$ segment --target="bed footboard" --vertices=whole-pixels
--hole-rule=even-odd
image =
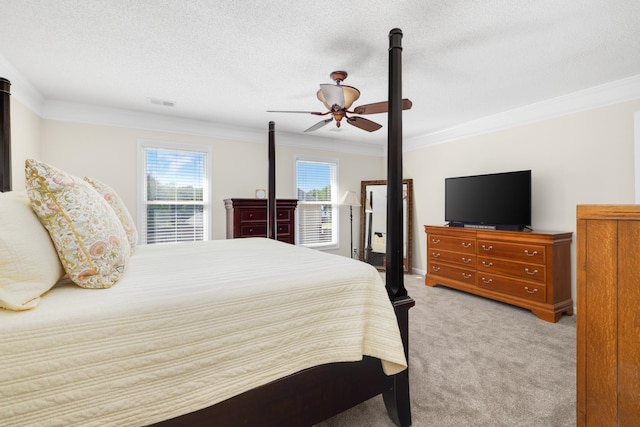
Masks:
[[[254,426],[259,425],[263,427],[301,426],[309,427],[340,413],[382,393],[390,418],[399,426],[405,427],[411,425],[409,394],[408,369],[394,376],[387,376],[383,373],[380,361],[375,358],[365,356],[362,361],[327,364],[308,369],[251,390],[207,408],[155,424],[156,427]],[[395,309],[406,354],[408,353],[408,310],[416,304],[413,299],[407,298],[393,303]]]

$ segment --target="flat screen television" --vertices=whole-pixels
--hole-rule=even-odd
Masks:
[[[488,228],[510,230],[520,230],[527,229],[531,224],[531,170],[518,171],[479,175],[445,178],[445,220],[452,226],[479,228]]]

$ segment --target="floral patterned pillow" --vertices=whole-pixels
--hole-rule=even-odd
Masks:
[[[109,288],[119,280],[127,267],[130,255],[130,247],[125,231],[116,214],[102,196],[89,184],[81,179],[40,161],[28,159],[25,166],[27,192],[33,209],[49,233],[66,273],[73,282],[82,287],[89,288]]]
[[[91,184],[96,191],[101,194],[115,212],[123,226],[127,236],[131,249],[132,254],[137,244],[138,238],[137,230],[133,219],[121,198],[119,196],[111,187],[96,179],[84,176],[84,180]]]

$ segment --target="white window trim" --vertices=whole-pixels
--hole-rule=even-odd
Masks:
[[[213,221],[212,214],[211,203],[212,197],[211,193],[212,183],[212,150],[210,146],[175,142],[143,139],[139,139],[137,143],[137,189],[136,193],[137,205],[137,227],[140,240],[142,244],[146,244],[146,238],[147,234],[146,225],[146,205],[143,200],[146,184],[146,176],[144,162],[144,149],[163,149],[201,153],[205,153],[206,173],[203,195],[204,233],[204,240],[211,240],[211,225]]]
[[[298,245],[319,250],[338,250],[340,240],[339,213],[340,203],[338,190],[339,174],[339,160],[336,158],[302,155],[295,155],[293,165],[293,177],[294,199],[298,198],[297,189],[297,161],[303,161],[325,163],[331,163],[335,164],[335,181],[331,189],[332,194],[335,198],[335,202],[332,210],[332,214],[335,236],[335,242],[331,243],[307,245],[303,245],[299,243],[300,235],[300,230],[296,228],[296,245]],[[296,226],[297,228],[299,223],[298,216],[299,210],[296,208]]]

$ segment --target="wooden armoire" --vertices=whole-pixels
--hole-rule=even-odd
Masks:
[[[578,205],[577,210],[577,381],[577,426],[640,426],[640,205]]]

